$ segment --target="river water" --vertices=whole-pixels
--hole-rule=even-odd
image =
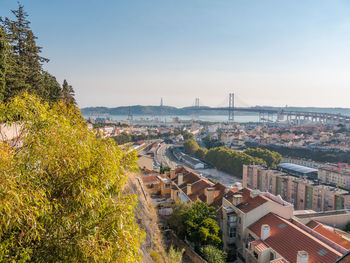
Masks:
[[[174,118],[176,117],[183,121],[188,121],[192,120],[192,116],[187,115],[179,116],[170,115],[158,116],[153,117],[149,115],[133,115],[133,122],[136,123],[155,123],[153,124],[160,123],[172,123]],[[195,121],[202,120],[200,121],[219,122],[228,122],[228,116],[224,115],[207,115],[205,116],[195,116],[193,117]],[[242,123],[245,122],[259,122],[259,115],[236,115],[233,121]],[[86,118],[93,117],[93,118],[100,117],[109,118],[116,121],[128,121],[128,115],[105,115],[101,116],[95,115],[82,115]]]

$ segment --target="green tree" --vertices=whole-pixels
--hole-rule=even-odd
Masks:
[[[20,136],[17,140],[17,147],[11,142],[0,142],[0,218],[0,262],[140,262],[139,246],[143,235],[135,220],[133,211],[136,203],[135,196],[122,194],[127,178],[127,171],[136,169],[136,153],[127,152],[116,146],[113,140],[100,138],[87,128],[86,121],[81,117],[80,112],[75,106],[60,102],[50,106],[31,95],[25,94],[0,105],[0,123],[19,126]]]
[[[75,98],[74,97],[75,93],[71,85],[68,84],[67,80],[64,80],[63,84],[62,85],[62,96],[63,100],[64,100],[68,103],[72,104],[76,104]]]
[[[6,55],[8,47],[5,32],[1,25],[0,27],[0,102],[2,102],[4,98],[5,89],[5,85],[6,81],[5,80],[7,63],[6,59]]]
[[[173,214],[169,221],[170,226],[180,238],[184,239],[185,238],[190,241],[194,243],[197,249],[201,246],[210,244],[215,246],[221,249],[222,243],[220,236],[220,228],[218,224],[215,219],[215,208],[209,206],[205,203],[199,201],[188,205],[175,205],[173,209]]]
[[[227,254],[223,251],[213,246],[209,245],[204,247],[203,246],[200,250],[200,251],[201,254],[208,263],[226,263]]]
[[[129,133],[123,132],[118,135],[114,137],[113,138],[119,146],[120,145],[124,144],[130,142],[131,142],[132,137],[131,136]]]
[[[196,156],[200,159],[204,160],[206,155],[208,151],[206,148],[200,147],[195,153]]]
[[[197,151],[199,148],[199,146],[197,142],[192,139],[187,139],[184,143],[184,148],[187,153],[194,155]]]
[[[51,76],[42,69],[43,64],[49,61],[48,59],[41,56],[40,55],[42,48],[36,44],[36,37],[30,28],[30,22],[28,19],[28,15],[24,10],[23,5],[19,4],[17,10],[11,10],[15,18],[14,21],[6,17],[0,19],[3,26],[5,35],[4,39],[8,40],[8,47],[6,53],[6,62],[7,68],[5,76],[6,85],[1,94],[5,101],[25,91],[32,93],[46,100],[53,102],[58,100],[61,96],[61,89],[55,78]]]
[[[251,156],[263,159],[266,163],[268,167],[275,168],[277,167],[277,163],[278,164],[282,161],[282,157],[279,153],[271,151],[266,149],[256,148],[249,148],[245,150],[245,153]]]

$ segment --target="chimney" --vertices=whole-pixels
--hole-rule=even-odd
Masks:
[[[251,190],[250,193],[250,197],[253,198],[257,197],[260,193],[260,191],[258,190]]]
[[[266,224],[263,224],[261,227],[261,240],[263,240],[263,241],[269,237],[270,235],[270,226]]]
[[[179,174],[178,175],[178,186],[182,185],[183,183],[183,174],[181,173]]]
[[[238,194],[239,195],[234,195],[233,198],[232,204],[236,206],[241,203],[242,203],[242,195]]]
[[[206,203],[209,205],[213,203],[214,199],[214,195],[215,189],[213,188],[207,188],[206,191]]]
[[[170,171],[170,178],[171,180],[175,179],[176,175],[175,174],[175,170],[173,169],[171,170]]]
[[[191,190],[192,192],[191,187],[192,185],[191,184],[187,184],[187,195],[191,194]]]
[[[297,263],[308,263],[308,253],[305,251],[298,251],[297,254]]]

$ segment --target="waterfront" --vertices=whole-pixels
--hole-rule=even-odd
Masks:
[[[192,121],[192,116],[188,115],[175,116],[175,115],[154,116],[146,115],[133,115],[133,122],[136,124],[155,123],[153,124],[162,123],[173,123],[175,117],[180,121]],[[197,121],[220,122],[228,122],[228,115],[201,115],[199,116],[193,116],[193,120]],[[108,118],[115,121],[128,121],[129,118],[128,115],[83,115],[87,119],[91,117],[95,119],[96,118]],[[259,122],[259,115],[236,115],[234,119],[236,123],[237,122],[241,123],[248,122]]]

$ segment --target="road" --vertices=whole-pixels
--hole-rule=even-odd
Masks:
[[[206,177],[210,179],[214,179],[219,181],[225,185],[227,186],[231,186],[235,184],[237,182],[241,183],[242,181],[241,177],[236,177],[230,174],[220,171],[216,169],[197,169],[196,171]],[[159,147],[155,156],[155,160],[160,164],[171,167],[173,169],[184,164],[174,158],[172,154],[169,149],[172,145],[166,144],[161,144]]]
[[[164,166],[168,166],[172,169],[175,169],[178,165],[177,163],[173,161],[168,158],[169,154],[169,147],[171,147],[171,145],[167,144],[161,144],[157,150],[156,153],[154,160],[160,165]]]

